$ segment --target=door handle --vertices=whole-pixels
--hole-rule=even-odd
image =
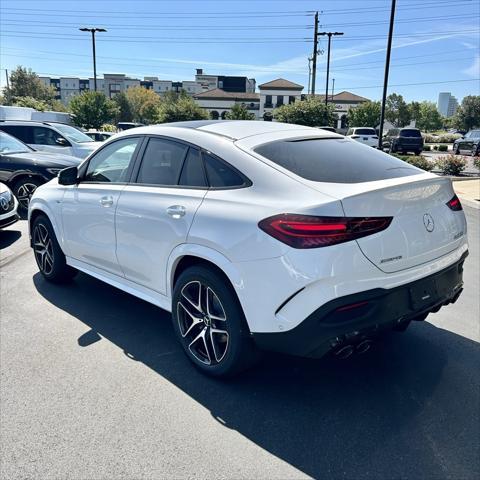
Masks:
[[[180,205],[174,205],[167,208],[167,214],[176,219],[183,217],[186,213],[186,209],[184,206]]]
[[[113,204],[113,197],[111,196],[105,196],[100,198],[100,204],[104,207],[111,207]]]

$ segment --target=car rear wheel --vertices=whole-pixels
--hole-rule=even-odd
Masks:
[[[460,155],[460,147],[461,146],[457,145],[454,150],[454,152],[456,155]]]
[[[34,220],[32,230],[32,240],[35,259],[41,274],[49,281],[56,283],[63,283],[72,279],[76,275],[77,270],[67,265],[65,256],[62,251],[58,243],[52,226],[48,218],[44,215],[40,215]]]
[[[250,335],[248,327],[238,300],[232,288],[228,285],[224,278],[212,269],[202,266],[193,266],[181,273],[175,284],[173,293],[172,312],[174,328],[185,352],[194,365],[206,374],[217,377],[230,377],[252,366],[259,357]]]
[[[43,182],[36,178],[24,178],[15,183],[13,187],[13,192],[17,199],[19,204],[19,208],[24,211],[28,210],[29,203],[32,196],[35,191]]]

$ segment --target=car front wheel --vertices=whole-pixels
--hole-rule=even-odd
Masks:
[[[460,153],[460,146],[458,145],[457,144],[454,148],[454,153],[457,155],[461,154]]]
[[[32,228],[32,241],[35,259],[41,274],[49,281],[56,283],[63,283],[72,279],[78,271],[67,265],[65,256],[62,251],[58,243],[52,226],[48,218],[42,214],[34,220]]]
[[[13,192],[17,199],[19,203],[19,208],[24,211],[28,210],[29,203],[32,196],[35,191],[43,182],[36,178],[26,178],[20,180],[14,184],[13,188]]]
[[[174,287],[172,309],[174,328],[185,352],[194,365],[206,374],[217,377],[229,377],[253,365],[258,356],[239,302],[232,288],[222,276],[212,269],[202,266],[193,266],[181,273]]]

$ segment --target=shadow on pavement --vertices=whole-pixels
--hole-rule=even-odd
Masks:
[[[21,237],[21,232],[16,230],[0,230],[0,250],[4,249],[10,246],[11,245]]]
[[[194,369],[184,355],[174,335],[169,314],[153,306],[80,273],[72,284],[65,286],[51,285],[36,273],[34,283],[41,296],[92,328],[78,340],[79,345],[86,348],[103,337],[121,348],[129,358],[144,364],[177,386],[210,411],[212,416],[226,428],[233,429],[267,451],[310,476],[318,478],[465,478],[479,478],[478,412],[480,351],[476,343],[425,322],[414,324],[405,334],[393,334],[366,354],[344,361],[331,359],[309,360],[269,354],[257,368],[229,382],[221,382],[207,378]]]

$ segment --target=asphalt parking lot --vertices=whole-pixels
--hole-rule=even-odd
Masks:
[[[168,313],[82,274],[69,286],[48,285],[38,273],[30,250],[24,220],[0,233],[1,296],[0,301],[0,440],[1,456],[0,477],[7,479],[37,479],[276,478],[476,479],[480,477],[480,429],[479,234],[479,210],[465,206],[469,226],[470,254],[465,266],[465,290],[459,301],[420,323],[413,324],[405,334],[396,333],[364,355],[342,361],[327,359],[316,361],[270,355],[254,370],[228,383],[208,379],[192,368],[175,340]]]

